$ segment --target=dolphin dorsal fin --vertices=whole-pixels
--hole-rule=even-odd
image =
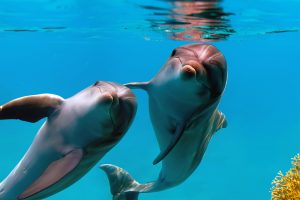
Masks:
[[[177,126],[175,133],[166,149],[159,154],[155,159],[153,162],[153,165],[155,165],[165,158],[171,151],[176,145],[179,141],[183,134],[184,130],[184,125],[180,124],[182,125]]]
[[[147,91],[148,90],[149,82],[133,82],[129,83],[123,85],[131,89],[142,89]]]
[[[56,95],[50,94],[41,94],[37,95],[27,96],[15,99],[1,106],[0,107],[0,119],[19,119],[25,121],[32,122],[36,122],[45,117],[47,117],[63,102],[63,98]]]
[[[215,132],[216,132],[222,128],[226,128],[228,124],[227,120],[225,116],[222,112],[218,111],[216,111],[217,113],[216,112],[215,125]]]

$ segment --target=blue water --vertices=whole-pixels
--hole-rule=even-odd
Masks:
[[[298,13],[300,2],[296,0],[254,0],[250,1],[226,1],[219,3],[223,13],[221,18],[213,18],[218,26],[201,27],[197,30],[205,35],[194,39],[215,44],[224,54],[228,63],[228,83],[219,109],[227,115],[228,127],[219,131],[213,138],[199,167],[189,179],[181,185],[172,189],[157,193],[141,194],[140,200],[224,200],[259,200],[270,199],[271,182],[279,170],[286,171],[290,165],[290,158],[300,151],[300,94],[299,90],[300,70],[299,58],[300,36],[300,18]],[[174,6],[171,1],[145,0],[141,1],[127,0],[104,1],[96,0],[0,0],[0,48],[1,68],[0,89],[1,93],[0,104],[21,96],[42,93],[54,93],[66,98],[98,80],[107,80],[121,83],[149,80],[156,74],[168,57],[172,49],[178,46],[194,42],[192,37],[188,36],[184,39],[172,38],[169,34],[186,31],[189,25],[178,27],[173,20],[170,24],[170,12],[174,12]],[[134,91],[138,99],[138,110],[134,123],[119,144],[102,159],[97,166],[104,163],[116,164],[126,169],[141,182],[154,180],[158,175],[161,166],[152,166],[152,161],[159,151],[149,117],[147,94],[142,91]],[[12,120],[0,122],[0,180],[4,179],[23,156],[43,121],[34,124]],[[107,200],[111,198],[107,178],[101,170],[95,167],[77,183],[48,199],[52,200],[71,199]],[[155,5],[156,9],[148,9]],[[161,11],[166,14],[156,14]]]

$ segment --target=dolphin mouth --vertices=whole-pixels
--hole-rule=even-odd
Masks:
[[[108,86],[111,90],[113,87],[115,95],[113,95],[113,100],[114,98],[112,105],[110,106],[109,113],[112,124],[114,128],[115,134],[120,134],[124,132],[128,129],[130,123],[131,123],[136,111],[136,99],[134,95],[127,87],[123,86],[123,88],[121,88],[117,87],[115,83],[111,82],[105,82],[104,81],[106,89]]]
[[[91,87],[98,89],[100,93],[107,93],[112,96],[112,102],[108,109],[109,120],[110,120],[114,130],[114,134],[116,134],[116,136],[121,136],[118,134],[122,134],[129,126],[127,126],[131,123],[136,111],[136,99],[134,95],[128,88],[124,86],[120,88],[120,85],[116,84],[112,82],[100,81],[96,81]]]
[[[108,93],[112,96],[112,102],[110,106],[109,105],[108,113],[110,120],[114,129],[116,129],[117,125],[117,120],[116,122],[115,115],[116,109],[118,109],[119,99],[117,92],[116,90],[115,93],[117,94],[113,95],[112,92],[112,87],[115,91],[115,87],[107,82],[100,81],[96,81],[91,87],[92,87],[99,90],[99,92],[103,94],[107,92]]]
[[[119,97],[118,104],[119,105],[111,105],[110,109],[109,110],[110,119],[112,123],[114,131],[114,134],[118,135],[125,132],[129,127],[130,123],[131,124],[135,114],[135,98],[129,97]]]

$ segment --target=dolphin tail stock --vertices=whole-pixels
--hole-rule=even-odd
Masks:
[[[113,200],[138,200],[138,196],[140,192],[145,192],[149,191],[149,190],[153,184],[152,183],[146,184],[141,184],[136,181],[127,171],[117,166],[109,164],[104,164],[99,167],[105,172],[108,177],[110,184],[111,192],[113,196]]]
[[[130,82],[132,83],[127,83],[123,85],[131,89],[142,89],[147,91],[149,86],[149,82]]]

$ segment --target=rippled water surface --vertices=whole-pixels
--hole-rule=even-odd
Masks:
[[[66,98],[98,80],[107,80],[122,83],[133,81],[145,81],[151,79],[158,71],[175,47],[188,43],[201,42],[214,44],[224,53],[228,63],[228,83],[219,109],[227,115],[228,127],[218,132],[213,138],[199,167],[189,179],[181,185],[169,190],[157,193],[141,194],[140,200],[221,200],[259,200],[270,199],[271,182],[279,170],[286,171],[290,165],[290,158],[300,151],[300,94],[299,90],[300,68],[299,60],[300,32],[299,1],[295,0],[211,1],[127,0],[102,1],[98,0],[0,0],[0,42],[1,68],[0,88],[1,93],[0,104],[21,96],[42,93],[54,93]],[[108,182],[105,175],[97,166],[104,163],[112,163],[125,168],[141,182],[153,181],[159,173],[160,166],[152,166],[152,161],[159,151],[149,117],[147,94],[142,91],[135,91],[139,105],[137,115],[130,129],[120,143],[110,152],[81,180],[67,189],[49,198],[53,200],[70,199],[111,199]],[[19,121],[0,121],[0,180],[4,179],[23,156],[43,121],[33,124]]]

